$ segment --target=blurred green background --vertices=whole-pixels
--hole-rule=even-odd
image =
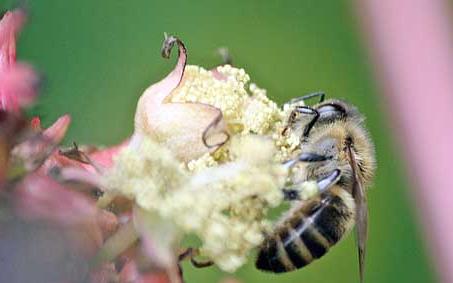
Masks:
[[[236,66],[245,68],[254,82],[267,89],[270,97],[281,103],[291,98],[322,89],[331,97],[345,98],[357,105],[368,118],[368,125],[376,144],[378,163],[377,178],[369,196],[371,234],[369,238],[366,277],[366,282],[435,282],[420,230],[414,217],[418,211],[411,204],[410,191],[404,179],[404,173],[397,149],[393,146],[388,123],[372,75],[372,67],[368,63],[350,1],[312,0],[277,1],[169,1],[79,0],[75,1],[35,0],[29,2],[31,20],[23,32],[18,45],[19,59],[33,63],[48,79],[39,103],[31,112],[41,116],[45,126],[64,113],[70,113],[73,119],[66,142],[92,143],[105,145],[118,143],[132,133],[135,105],[140,94],[148,85],[161,79],[173,68],[174,58],[170,62],[161,58],[159,53],[164,31],[178,35],[185,43],[189,53],[189,63],[211,68],[221,61],[214,51],[222,45],[230,49]],[[356,253],[353,236],[349,236],[322,259],[299,271],[282,275],[267,274],[254,269],[253,259],[234,275],[243,282],[358,282]],[[214,268],[196,270],[186,263],[184,269],[187,282],[217,282],[227,275]],[[1,8],[8,8],[14,1],[2,0]]]

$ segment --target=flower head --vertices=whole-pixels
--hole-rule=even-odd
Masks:
[[[243,70],[229,65],[220,66],[211,71],[198,66],[186,66],[186,50],[182,42],[174,37],[167,37],[164,43],[164,55],[168,58],[171,46],[178,43],[179,55],[177,66],[164,80],[149,87],[142,96],[138,104],[135,120],[135,133],[128,146],[116,156],[113,167],[105,173],[103,186],[109,194],[125,196],[135,201],[138,207],[140,222],[136,222],[137,228],[143,232],[143,226],[154,227],[147,232],[155,239],[161,239],[154,246],[150,243],[150,254],[166,254],[160,263],[165,266],[171,263],[180,241],[187,234],[194,234],[201,240],[200,253],[217,264],[221,269],[231,272],[243,265],[250,251],[263,241],[265,231],[271,227],[267,216],[268,210],[281,204],[283,197],[281,190],[288,177],[288,169],[279,163],[297,146],[287,143],[280,133],[288,111],[282,110],[266,96],[266,91],[251,83],[249,75]],[[160,235],[158,226],[162,228]]]

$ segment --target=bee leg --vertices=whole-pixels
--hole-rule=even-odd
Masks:
[[[305,127],[302,135],[305,140],[309,135],[309,134],[315,123],[316,123],[320,116],[319,112],[317,110],[307,106],[300,106],[298,110],[300,112],[298,113],[313,115],[313,118],[308,123]]]
[[[192,265],[198,268],[201,268],[208,267],[214,264],[212,261],[200,261],[195,259],[195,257],[199,255],[199,250],[197,249],[191,248],[187,248],[186,250],[179,255],[178,260],[180,262],[189,258],[192,264]]]
[[[307,182],[302,182],[283,189],[282,190],[285,200],[289,201],[298,200],[307,200],[315,196],[323,193],[329,190],[338,180],[340,176],[341,171],[338,169],[332,171],[329,175],[317,181],[317,190],[313,192],[311,189],[308,191],[303,191],[313,187],[303,186]]]
[[[314,115],[312,119],[310,121],[305,127],[303,132],[303,136],[304,138],[308,137],[310,130],[311,130],[318,119],[320,115],[318,111],[308,106],[297,106],[290,114],[287,124],[283,130],[281,135],[285,135],[286,133],[292,126],[296,121],[297,113],[303,114]]]
[[[322,193],[326,192],[330,187],[338,181],[340,176],[341,170],[337,169],[335,169],[327,176],[317,181],[318,186],[319,188],[319,192]]]
[[[215,263],[211,261],[199,261],[192,257],[191,260],[192,265],[198,268],[203,268],[211,266]]]
[[[319,162],[326,161],[332,159],[332,156],[318,155],[320,154],[312,153],[302,153],[295,158],[284,162],[282,165],[286,166],[288,169],[292,167],[299,162]]]
[[[304,101],[311,98],[320,96],[319,97],[319,103],[323,102],[325,98],[325,93],[323,92],[315,92],[303,96],[291,99],[288,103],[291,104],[298,103],[296,102]]]

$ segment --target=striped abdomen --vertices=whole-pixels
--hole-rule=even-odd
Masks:
[[[302,267],[321,257],[351,229],[354,223],[355,208],[352,196],[347,192],[338,187],[330,192],[332,193],[323,197],[303,205],[293,213],[285,218],[274,230],[274,233],[266,238],[259,252],[256,264],[257,269],[278,273],[291,271]]]

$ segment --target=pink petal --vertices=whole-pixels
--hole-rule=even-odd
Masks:
[[[135,261],[131,260],[125,264],[119,275],[119,282],[122,283],[136,282],[137,283],[168,283],[170,282],[167,275],[162,272],[152,272],[148,271],[147,273],[141,273]]]
[[[31,120],[30,125],[32,129],[33,130],[40,131],[41,129],[41,122],[39,117],[33,117]]]
[[[4,70],[0,70],[0,109],[16,112],[21,108],[32,104],[37,93],[39,78],[31,66],[21,63],[17,63]]]
[[[43,135],[54,143],[59,144],[63,139],[66,133],[68,128],[71,121],[71,119],[69,115],[64,115],[57,119],[58,120],[48,128],[47,129],[43,131]]]
[[[97,283],[106,283],[117,282],[117,274],[115,266],[113,263],[106,263],[104,264],[103,264],[95,270],[91,272],[90,277],[90,281],[88,282]]]
[[[99,226],[102,232],[103,238],[104,239],[106,239],[112,235],[118,228],[119,223],[116,215],[108,211],[104,210],[98,210],[97,219],[98,226]]]
[[[16,38],[26,18],[24,10],[16,10],[11,12],[6,13],[0,22],[0,109],[16,112],[21,108],[29,105],[33,102],[37,92],[37,87],[39,80],[37,74],[29,65],[16,63]]]
[[[0,70],[4,70],[12,66],[16,61],[16,38],[26,20],[26,14],[23,10],[20,9],[9,12],[6,12],[3,17],[0,21]]]
[[[219,145],[224,143],[228,137],[226,133],[226,126],[221,111],[217,108],[210,105],[198,103],[172,103],[168,102],[173,92],[183,80],[184,71],[187,58],[186,54],[186,50],[182,42],[178,39],[174,37],[170,37],[165,40],[163,50],[163,55],[168,58],[172,46],[176,43],[179,48],[179,54],[178,61],[173,71],[163,80],[149,87],[143,94],[138,102],[135,119],[135,129],[131,144],[134,147],[138,145],[144,137],[149,137],[168,147],[180,159],[186,161],[194,159],[207,152],[213,151],[217,149]],[[205,140],[209,138],[209,143]]]
[[[38,173],[33,173],[24,178],[14,191],[12,200],[17,214],[24,219],[31,221],[45,221],[63,228],[78,254],[89,257],[93,256],[102,243],[102,231],[98,224],[99,211],[96,207],[95,202],[82,194],[71,190],[63,186],[49,177]]]
[[[104,149],[96,150],[93,152],[88,154],[89,158],[95,163],[103,168],[108,168],[112,166],[113,164],[113,157],[117,155],[121,150],[129,144],[129,140],[127,140],[121,143],[121,144],[109,147]]]
[[[27,170],[31,171],[41,166],[45,162],[51,162],[48,157],[53,153],[57,145],[63,138],[70,122],[70,117],[67,115],[61,117],[50,127],[42,132],[15,146],[12,153],[16,160],[20,161]]]
[[[210,71],[214,77],[214,78],[218,80],[223,81],[227,80],[227,77],[223,74],[218,71],[217,67],[210,70]]]
[[[100,174],[94,170],[94,168],[86,166],[82,166],[85,165],[80,163],[74,165],[77,161],[70,160],[71,166],[64,167],[60,168],[59,178],[63,181],[76,181],[88,184],[102,190],[102,178]],[[87,187],[91,190],[93,188]],[[61,166],[61,162],[58,166]]]

